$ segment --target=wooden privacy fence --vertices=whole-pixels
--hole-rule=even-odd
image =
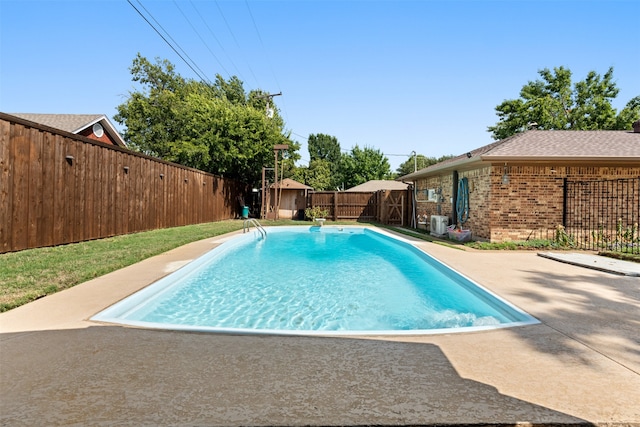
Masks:
[[[45,246],[51,246],[155,229],[222,220],[236,217],[239,205],[237,199],[246,192],[246,187],[238,182],[101,143],[79,136],[0,113],[0,253]]]
[[[319,207],[328,211],[328,218],[334,220],[350,220],[375,221],[386,224],[406,225],[410,223],[411,211],[411,193],[405,190],[380,190],[375,192],[315,192],[309,193],[307,203],[308,207]]]

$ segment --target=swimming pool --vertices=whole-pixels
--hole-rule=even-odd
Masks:
[[[536,323],[534,318],[416,248],[408,241],[381,230],[362,227],[268,227],[266,239],[255,233],[247,233],[231,239],[186,266],[96,315],[92,320],[163,329],[243,333],[352,335],[383,334],[420,334],[480,330]]]

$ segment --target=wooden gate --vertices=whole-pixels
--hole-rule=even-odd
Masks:
[[[383,203],[382,207],[386,210],[385,221],[386,224],[392,224],[404,226],[405,225],[406,209],[406,198],[408,192],[403,190],[391,190],[383,193]]]
[[[329,219],[336,220],[376,221],[384,224],[405,225],[409,223],[411,199],[408,190],[382,190],[374,192],[309,192],[307,207],[318,207],[327,211]]]

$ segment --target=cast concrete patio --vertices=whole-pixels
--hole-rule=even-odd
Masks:
[[[463,251],[431,243],[416,243],[425,251],[538,318],[542,324],[484,332],[391,338],[368,338],[223,335],[137,329],[96,323],[88,320],[94,314],[211,249],[230,236],[224,236],[190,244],[0,315],[0,425],[45,425],[278,425],[535,424],[640,425],[640,279],[583,268],[538,256],[533,252],[499,252]]]

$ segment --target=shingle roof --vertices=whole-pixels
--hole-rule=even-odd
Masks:
[[[117,146],[126,147],[126,144],[116,129],[106,116],[102,114],[50,114],[28,113],[11,113],[11,115],[43,125],[68,132],[77,134],[99,122],[110,136]]]
[[[400,180],[410,180],[449,167],[483,161],[548,161],[571,160],[608,161],[640,161],[640,133],[635,133],[631,131],[608,131],[604,130],[584,131],[562,130],[531,130],[526,132],[516,134],[508,138],[480,147],[469,152],[428,167],[414,173],[398,178]]]
[[[347,192],[369,192],[383,190],[406,190],[408,186],[407,184],[401,182],[388,180],[372,180],[345,190]]]
[[[11,113],[12,115],[44,125],[69,132],[74,133],[81,129],[86,128],[87,124],[91,123],[92,124],[105,116],[101,114],[46,114],[24,113]]]
[[[285,178],[276,185],[275,183],[270,185],[270,188],[278,188],[282,187],[283,190],[288,189],[302,189],[312,190],[313,188],[302,183],[301,183],[289,178]]]
[[[590,158],[594,159],[640,157],[640,133],[625,131],[608,131],[604,130],[586,131],[544,131],[534,130],[515,135],[502,141],[481,156],[488,159],[499,157],[538,158],[558,158],[563,157],[578,158]]]

